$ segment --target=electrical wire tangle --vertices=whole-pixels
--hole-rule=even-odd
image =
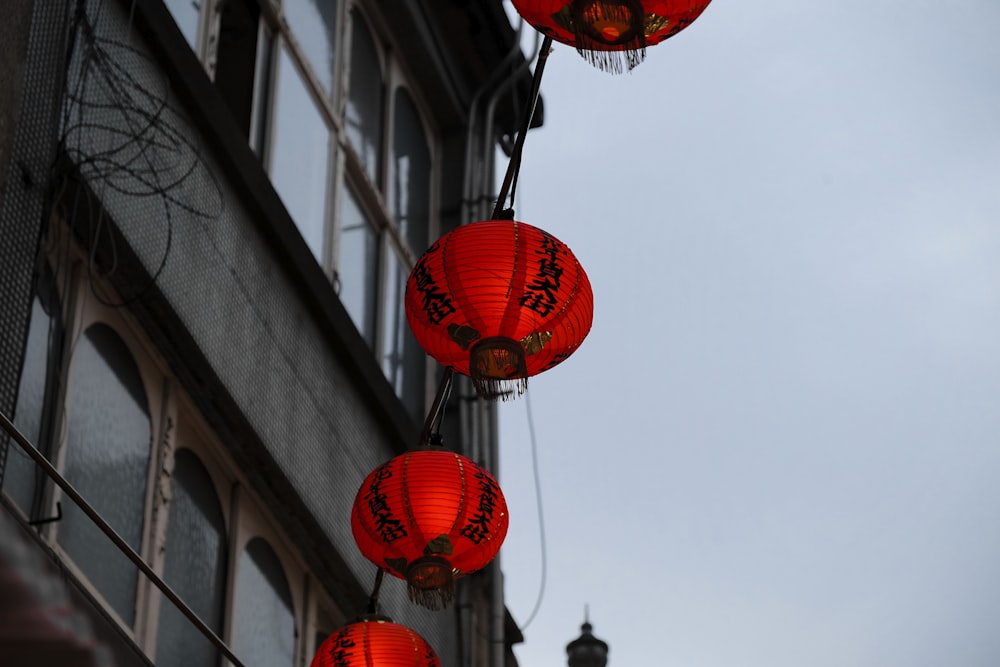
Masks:
[[[107,219],[110,210],[142,207],[142,245],[135,251],[145,256],[150,278],[121,301],[113,303],[93,289],[96,296],[108,305],[123,306],[141,297],[157,283],[170,255],[175,221],[187,220],[213,221],[221,216],[223,209],[222,189],[202,155],[187,119],[170,103],[171,91],[168,77],[145,52],[133,44],[131,23],[127,34],[116,38],[102,33],[102,2],[92,3],[78,0],[70,27],[65,76],[66,85],[59,154],[52,178],[56,202],[75,180],[89,203],[88,234],[91,249],[88,276],[97,273],[96,252],[102,241],[110,248],[111,258],[101,267],[104,276],[111,276],[118,268],[117,240]],[[135,220],[115,219],[118,226],[135,224]]]

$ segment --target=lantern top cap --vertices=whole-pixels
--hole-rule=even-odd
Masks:
[[[394,623],[394,621],[389,617],[385,615],[377,613],[367,613],[360,615],[353,619],[352,623],[364,623],[368,622],[383,623]]]

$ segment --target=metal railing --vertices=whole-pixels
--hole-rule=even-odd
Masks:
[[[40,452],[28,441],[7,416],[0,412],[0,425],[20,447],[45,473],[91,520],[111,541],[176,607],[225,657],[235,667],[245,667],[225,642],[186,605],[180,598],[103,518]]]

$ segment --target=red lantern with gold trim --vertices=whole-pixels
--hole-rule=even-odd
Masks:
[[[357,494],[352,511],[352,532],[361,552],[376,565],[407,581],[410,599],[433,610],[443,607],[453,598],[455,579],[483,568],[495,557],[506,535],[508,524],[507,506],[499,485],[489,472],[464,456],[442,449],[425,449],[402,454],[381,465],[367,476]]]
[[[380,617],[369,617],[345,626],[332,634],[321,644],[312,661],[311,667],[440,667],[440,662],[433,648],[413,630]]]
[[[471,377],[479,395],[492,399],[524,393],[528,377],[553,367],[574,352],[589,332],[593,317],[593,292],[585,272],[567,246],[547,232],[519,221],[491,220],[464,225],[439,238],[416,263],[406,285],[405,304],[409,325],[424,350],[444,366]]]
[[[514,7],[527,22],[552,39],[575,47],[586,60],[599,69],[619,73],[625,69],[631,70],[645,58],[645,47],[655,45],[676,34],[692,23],[708,5],[711,0],[512,0]]]

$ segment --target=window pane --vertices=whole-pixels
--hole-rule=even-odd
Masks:
[[[406,320],[403,298],[409,271],[394,251],[389,251],[388,256],[386,295],[384,303],[383,354],[382,367],[386,376],[410,413],[419,424],[424,420],[425,369],[426,355],[415,339]]]
[[[39,299],[35,298],[33,302],[24,363],[13,421],[18,430],[36,447],[40,447],[41,421],[44,402],[48,359],[50,318],[45,312]],[[3,490],[27,515],[31,514],[33,500],[37,484],[36,476],[37,466],[17,443],[10,439],[3,481]]]
[[[166,5],[190,45],[195,48],[199,16],[201,4],[201,0],[165,0]]]
[[[210,476],[196,456],[187,449],[177,451],[172,477],[172,496],[169,502],[164,580],[181,598],[217,635],[221,636],[226,575],[226,529],[222,511]],[[167,598],[161,599],[155,663],[160,667],[214,667],[219,663],[218,651]]]
[[[345,184],[342,208],[338,265],[339,294],[342,302],[366,341],[374,347],[377,271],[378,237],[373,227],[362,212],[349,185]]]
[[[151,428],[146,396],[136,364],[126,346],[109,326],[98,324],[90,327],[78,341],[74,355],[67,404],[68,431],[64,471],[67,479],[133,549],[140,550],[151,439]],[[63,502],[64,516],[58,527],[59,541],[71,558],[127,623],[133,624],[138,571],[73,502]]]
[[[335,77],[336,37],[336,18],[338,3],[334,0],[287,0],[283,8],[292,32],[304,51],[308,59],[328,94],[334,90]]]
[[[272,78],[271,73],[275,49],[275,37],[266,21],[261,25],[261,32],[257,50],[257,58],[254,73],[253,105],[251,115],[251,124],[249,138],[251,147],[256,155],[262,160],[265,152],[266,137],[268,117],[268,105],[271,99]]]
[[[383,81],[382,72],[375,45],[363,19],[356,10],[352,10],[351,49],[349,95],[347,106],[347,135],[367,174],[373,183],[380,186],[383,104]]]
[[[316,258],[322,263],[328,166],[329,130],[285,50],[279,52],[278,76],[275,87],[276,97],[272,143],[271,180],[290,214]]]
[[[219,24],[216,44],[214,84],[232,113],[241,132],[249,139],[254,99],[260,17],[260,8],[256,0],[226,0],[217,11]]]
[[[418,255],[427,249],[430,206],[431,162],[430,153],[423,126],[415,106],[407,92],[400,88],[395,95],[393,150],[393,170],[394,174],[393,207],[394,217],[411,250]]]
[[[235,607],[233,651],[247,667],[291,667],[294,658],[295,627],[292,606],[291,593],[280,562],[269,545],[262,538],[253,538],[239,558]]]

